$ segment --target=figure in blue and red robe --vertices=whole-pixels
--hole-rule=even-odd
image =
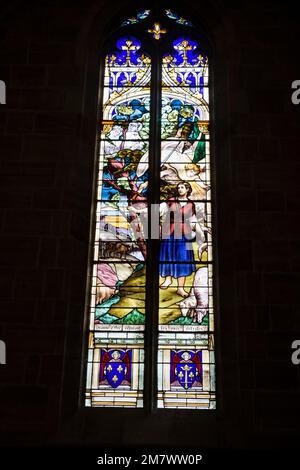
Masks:
[[[159,288],[166,289],[172,282],[172,278],[176,278],[178,286],[177,294],[186,298],[189,294],[184,288],[185,282],[185,278],[193,273],[196,269],[194,262],[194,254],[191,240],[194,236],[189,219],[196,215],[195,203],[187,198],[192,192],[191,185],[187,182],[183,181],[177,184],[177,191],[178,197],[170,199],[161,205],[161,214],[163,211],[163,220],[161,226],[160,263],[160,275],[166,278]]]

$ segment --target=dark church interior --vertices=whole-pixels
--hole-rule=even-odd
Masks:
[[[247,449],[247,455],[262,450],[289,452],[299,445],[300,391],[300,308],[300,200],[299,177],[300,127],[299,4],[288,1],[254,0],[216,0],[173,2],[159,1],[55,0],[12,0],[0,4],[0,80],[6,85],[0,108],[0,227],[1,231],[0,338],[3,352],[0,367],[0,448],[89,448],[150,449],[187,449],[228,450],[233,454]],[[105,41],[117,36],[121,22],[144,8],[171,8],[194,23],[209,46],[211,77],[211,116],[214,254],[215,270],[214,286],[216,311],[216,409],[198,410],[159,409],[152,405],[153,385],[149,374],[145,384],[146,406],[141,408],[85,407],[82,400],[84,389],[83,367],[87,326],[86,308],[91,218],[94,197],[99,79]]]

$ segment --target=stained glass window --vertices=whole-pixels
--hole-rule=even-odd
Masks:
[[[161,15],[146,10],[123,22],[119,35],[105,57],[104,78],[101,92],[98,171],[97,180],[97,203],[93,244],[93,266],[89,296],[89,336],[86,375],[85,405],[91,407],[144,407],[146,393],[153,396],[144,386],[145,361],[156,362],[156,382],[149,385],[157,390],[155,404],[158,408],[209,409],[215,408],[215,379],[212,245],[209,116],[209,79],[208,58],[198,39],[184,29],[191,24],[170,10],[162,10]],[[159,252],[155,252],[156,245],[152,240],[155,230],[147,230],[158,225]],[[174,20],[180,25],[174,29]],[[152,336],[154,341],[144,342]]]
[[[169,9],[167,9],[166,8],[165,13],[167,16],[169,18],[175,21],[176,21],[176,23],[186,26],[192,26],[192,23],[189,21],[181,17],[176,13],[173,11]]]
[[[90,338],[88,356],[86,406],[99,406],[141,407],[143,403],[144,329],[145,319],[145,306],[146,246],[142,220],[147,218],[147,195],[148,177],[147,170],[138,178],[136,174],[137,163],[143,156],[147,160],[149,141],[151,58],[144,52],[138,39],[127,35],[116,42],[116,50],[109,53],[106,57],[104,77],[102,118],[100,139],[97,197],[96,224],[94,247],[94,263],[90,309]],[[141,216],[136,212],[137,208],[141,211]]]
[[[173,41],[173,48],[162,57],[161,118],[161,164],[160,171],[161,187],[160,194],[161,236],[159,273],[161,278],[159,302],[158,407],[185,408],[215,408],[215,402],[213,329],[212,258],[210,183],[209,118],[208,65],[207,56],[200,49],[198,43],[185,36]]]
[[[122,23],[121,26],[126,26],[135,24],[145,19],[149,16],[150,12],[150,10],[144,10],[142,11],[137,13],[137,15],[129,18]]]

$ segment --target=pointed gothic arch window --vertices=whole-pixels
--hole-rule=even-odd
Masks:
[[[161,408],[212,409],[216,406],[215,385],[212,232],[209,118],[209,64],[204,42],[191,22],[170,10],[153,11],[145,10],[123,22],[120,29],[106,49],[102,76],[100,81],[98,167],[96,194],[97,206],[94,216],[93,267],[90,279],[89,304],[89,333],[86,372],[85,406],[139,408],[146,406]]]

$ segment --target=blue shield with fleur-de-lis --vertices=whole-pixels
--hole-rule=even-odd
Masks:
[[[123,362],[119,362],[111,361],[106,364],[105,371],[106,377],[109,383],[113,388],[117,388],[123,381],[125,377],[126,370],[125,365]]]
[[[197,375],[197,367],[195,363],[191,362],[186,362],[182,363],[181,361],[176,367],[176,371],[175,373],[177,377],[178,381],[182,387],[186,390],[192,387],[196,379]]]

